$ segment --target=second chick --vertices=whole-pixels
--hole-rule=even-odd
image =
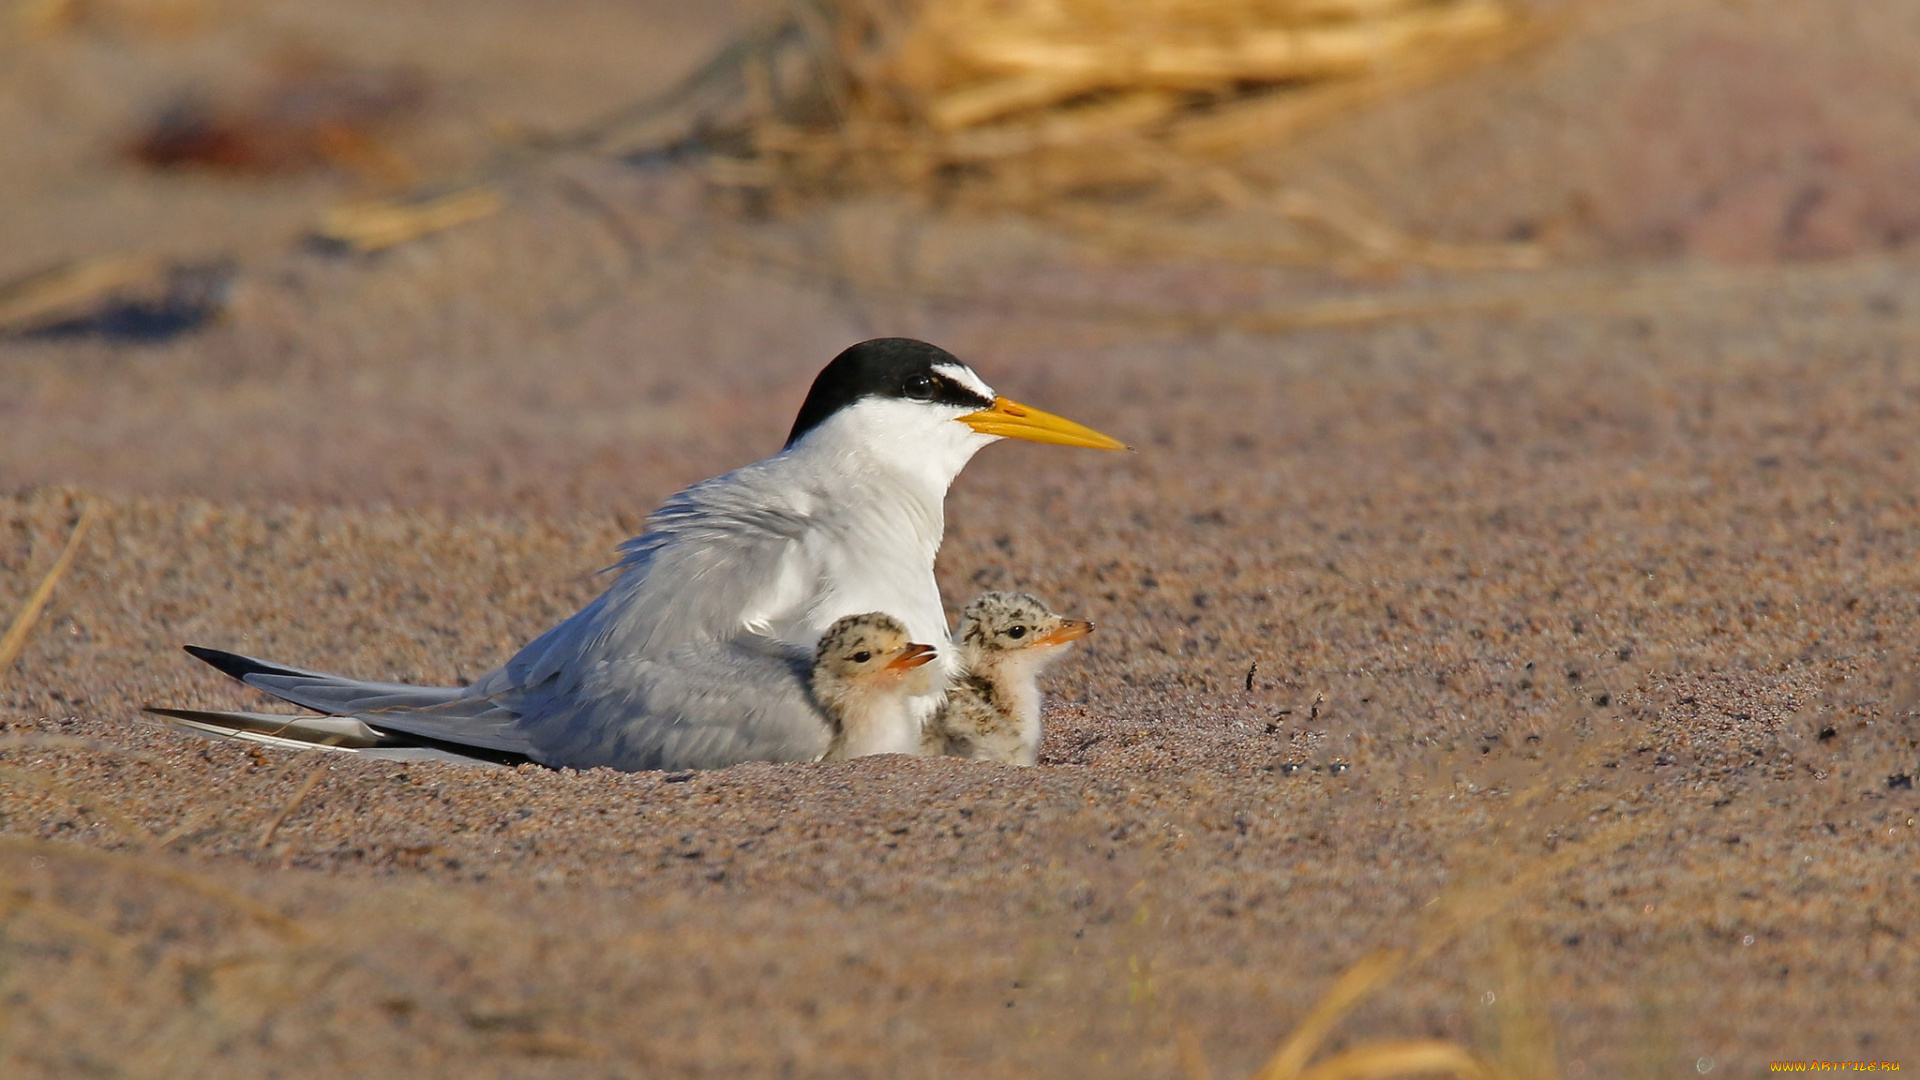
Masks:
[[[1062,656],[1069,645],[1093,631],[1092,622],[1060,616],[1038,599],[1026,593],[990,592],[977,597],[964,611],[954,637],[960,671],[950,686],[945,704],[927,726],[920,752],[1027,766],[1036,764],[1041,737],[1041,697],[1036,680],[1043,669]]]

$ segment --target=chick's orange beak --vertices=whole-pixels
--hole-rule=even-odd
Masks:
[[[901,654],[886,664],[885,671],[905,671],[920,667],[932,661],[937,653],[933,646],[917,643],[910,643],[903,648]]]
[[[1064,645],[1085,637],[1093,631],[1094,625],[1090,620],[1064,619],[1058,629],[1036,640],[1035,644],[1047,646]]]
[[[959,417],[959,421],[981,434],[1020,439],[1033,442],[1114,450],[1130,450],[1129,446],[1111,437],[1072,421],[1013,401],[1004,397],[996,397],[990,408]]]

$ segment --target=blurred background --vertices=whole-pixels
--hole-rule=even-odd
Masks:
[[[8,1076],[1252,1076],[1385,1076],[1380,1053],[1510,1078],[1748,1075],[1772,1060],[1897,1058],[1920,1030],[1911,898],[1920,845],[1915,415],[1920,411],[1920,2],[1871,0],[0,0],[0,624],[0,802],[0,1072]],[[626,775],[330,760],[187,738],[142,720],[141,705],[258,709],[257,696],[178,653],[187,641],[383,680],[464,683],[597,594],[612,550],[667,493],[777,450],[818,367],[853,340],[898,333],[946,345],[1007,394],[1126,438],[1138,454],[995,446],[954,485],[938,575],[951,610],[986,588],[1027,588],[1101,627],[1050,675],[1044,769],[921,759]]]
[[[1142,361],[1178,362],[1181,340],[1451,309],[1564,304],[1598,287],[1578,274],[1667,264],[1751,274],[1782,263],[1895,256],[1920,240],[1920,8],[1903,0],[826,0],[797,4],[593,0],[296,4],[264,0],[7,0],[0,50],[0,485],[65,481],[152,493],[500,507],[643,503],[712,462],[760,456],[818,363],[848,341],[882,332],[935,336],[991,371],[1154,341]]]

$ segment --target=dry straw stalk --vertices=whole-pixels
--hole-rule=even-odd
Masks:
[[[980,0],[948,0],[933,5],[901,48],[896,75],[902,86],[931,97],[927,117],[938,130],[955,130],[1025,107],[1045,107],[1086,92],[1150,88],[1228,94],[1239,84],[1281,84],[1373,75],[1410,55],[1504,32],[1513,24],[1512,12],[1496,0],[1424,4],[1312,22],[1293,4],[1139,2],[1128,4],[998,4]]]
[[[58,583],[70,568],[79,547],[95,517],[95,504],[89,503],[82,512],[64,548],[53,566],[29,598],[4,636],[0,636],[0,676],[10,670]]]
[[[377,252],[428,235],[491,216],[505,207],[504,195],[492,185],[479,185],[424,199],[383,200],[342,205],[329,211],[314,232],[320,239],[341,245],[363,254]]]
[[[149,284],[166,272],[167,261],[155,255],[121,253],[73,262],[0,286],[0,334],[33,329],[69,316],[96,300],[132,286]]]

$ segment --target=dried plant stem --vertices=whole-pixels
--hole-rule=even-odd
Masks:
[[[154,278],[166,268],[166,261],[150,254],[118,253],[65,264],[20,280],[0,286],[0,332],[31,329],[104,295]]]
[[[214,815],[215,811],[211,808],[204,807],[184,815],[180,822],[172,829],[156,838],[151,846],[155,850],[163,850],[175,842],[193,833],[206,821]]]
[[[1506,880],[1454,888],[1440,896],[1429,924],[1412,949],[1381,949],[1359,960],[1327,991],[1252,1080],[1347,1080],[1351,1078],[1443,1074],[1459,1078],[1547,1076],[1552,1054],[1552,1034],[1544,1019],[1518,999],[1508,1002],[1502,1019],[1508,1030],[1497,1069],[1458,1045],[1442,1040],[1364,1043],[1308,1066],[1330,1033],[1353,1007],[1403,972],[1429,960],[1474,927],[1487,921],[1535,886],[1605,852],[1614,851],[1644,834],[1651,827],[1645,819],[1623,818],[1601,826],[1582,838],[1565,841],[1553,853],[1534,859]],[[1538,809],[1570,773],[1610,751],[1611,741],[1595,740],[1570,760],[1558,758],[1530,784],[1512,795],[1512,813],[1552,822],[1554,816],[1539,817]],[[1503,941],[1507,952],[1500,957],[1508,987],[1520,981],[1519,960],[1510,941]],[[1513,826],[1511,819],[1496,826],[1503,830]]]
[[[1181,1066],[1187,1080],[1213,1080],[1213,1075],[1207,1063],[1196,1034],[1188,1023],[1181,1022],[1176,1025],[1175,1032]]]
[[[1472,68],[1490,65],[1546,41],[1566,30],[1563,22],[1544,19],[1520,25],[1508,33],[1489,36],[1435,52],[1408,54],[1391,67],[1364,78],[1341,80],[1271,90],[1220,105],[1209,113],[1193,117],[1168,134],[1170,145],[1185,153],[1208,156],[1231,156],[1253,145],[1274,145],[1317,126],[1376,103],[1428,86]]]
[[[88,503],[82,512],[66,545],[54,565],[29,598],[5,635],[0,638],[0,677],[8,671],[18,656],[56,586],[69,569],[77,552],[80,543],[90,527],[96,514],[96,504]]]
[[[305,781],[295,792],[288,801],[266,824],[255,846],[256,850],[265,850],[270,844],[279,827],[301,804],[330,768],[329,764],[323,763],[315,768]]]
[[[1403,968],[1406,957],[1406,950],[1388,949],[1370,954],[1347,971],[1321,998],[1253,1080],[1297,1080],[1302,1074],[1307,1062],[1339,1021],[1352,1007]]]
[[[407,241],[491,216],[505,207],[505,197],[497,187],[483,183],[424,200],[386,200],[343,205],[330,210],[315,231],[321,239],[337,243],[363,254],[380,251]]]
[[[1244,28],[1222,40],[1180,42],[1129,34],[1114,40],[1076,40],[1059,37],[1060,25],[1033,25],[995,32],[985,19],[974,33],[954,39],[957,59],[980,68],[1025,77],[1042,73],[1060,80],[1080,79],[1070,91],[1110,84],[1203,88],[1243,81],[1282,82],[1361,75],[1388,65],[1392,57],[1438,41],[1448,43],[1501,33],[1514,23],[1512,12],[1502,3],[1471,0],[1464,3],[1432,6],[1388,17],[1309,27]],[[1053,98],[1029,102],[1048,105]]]

